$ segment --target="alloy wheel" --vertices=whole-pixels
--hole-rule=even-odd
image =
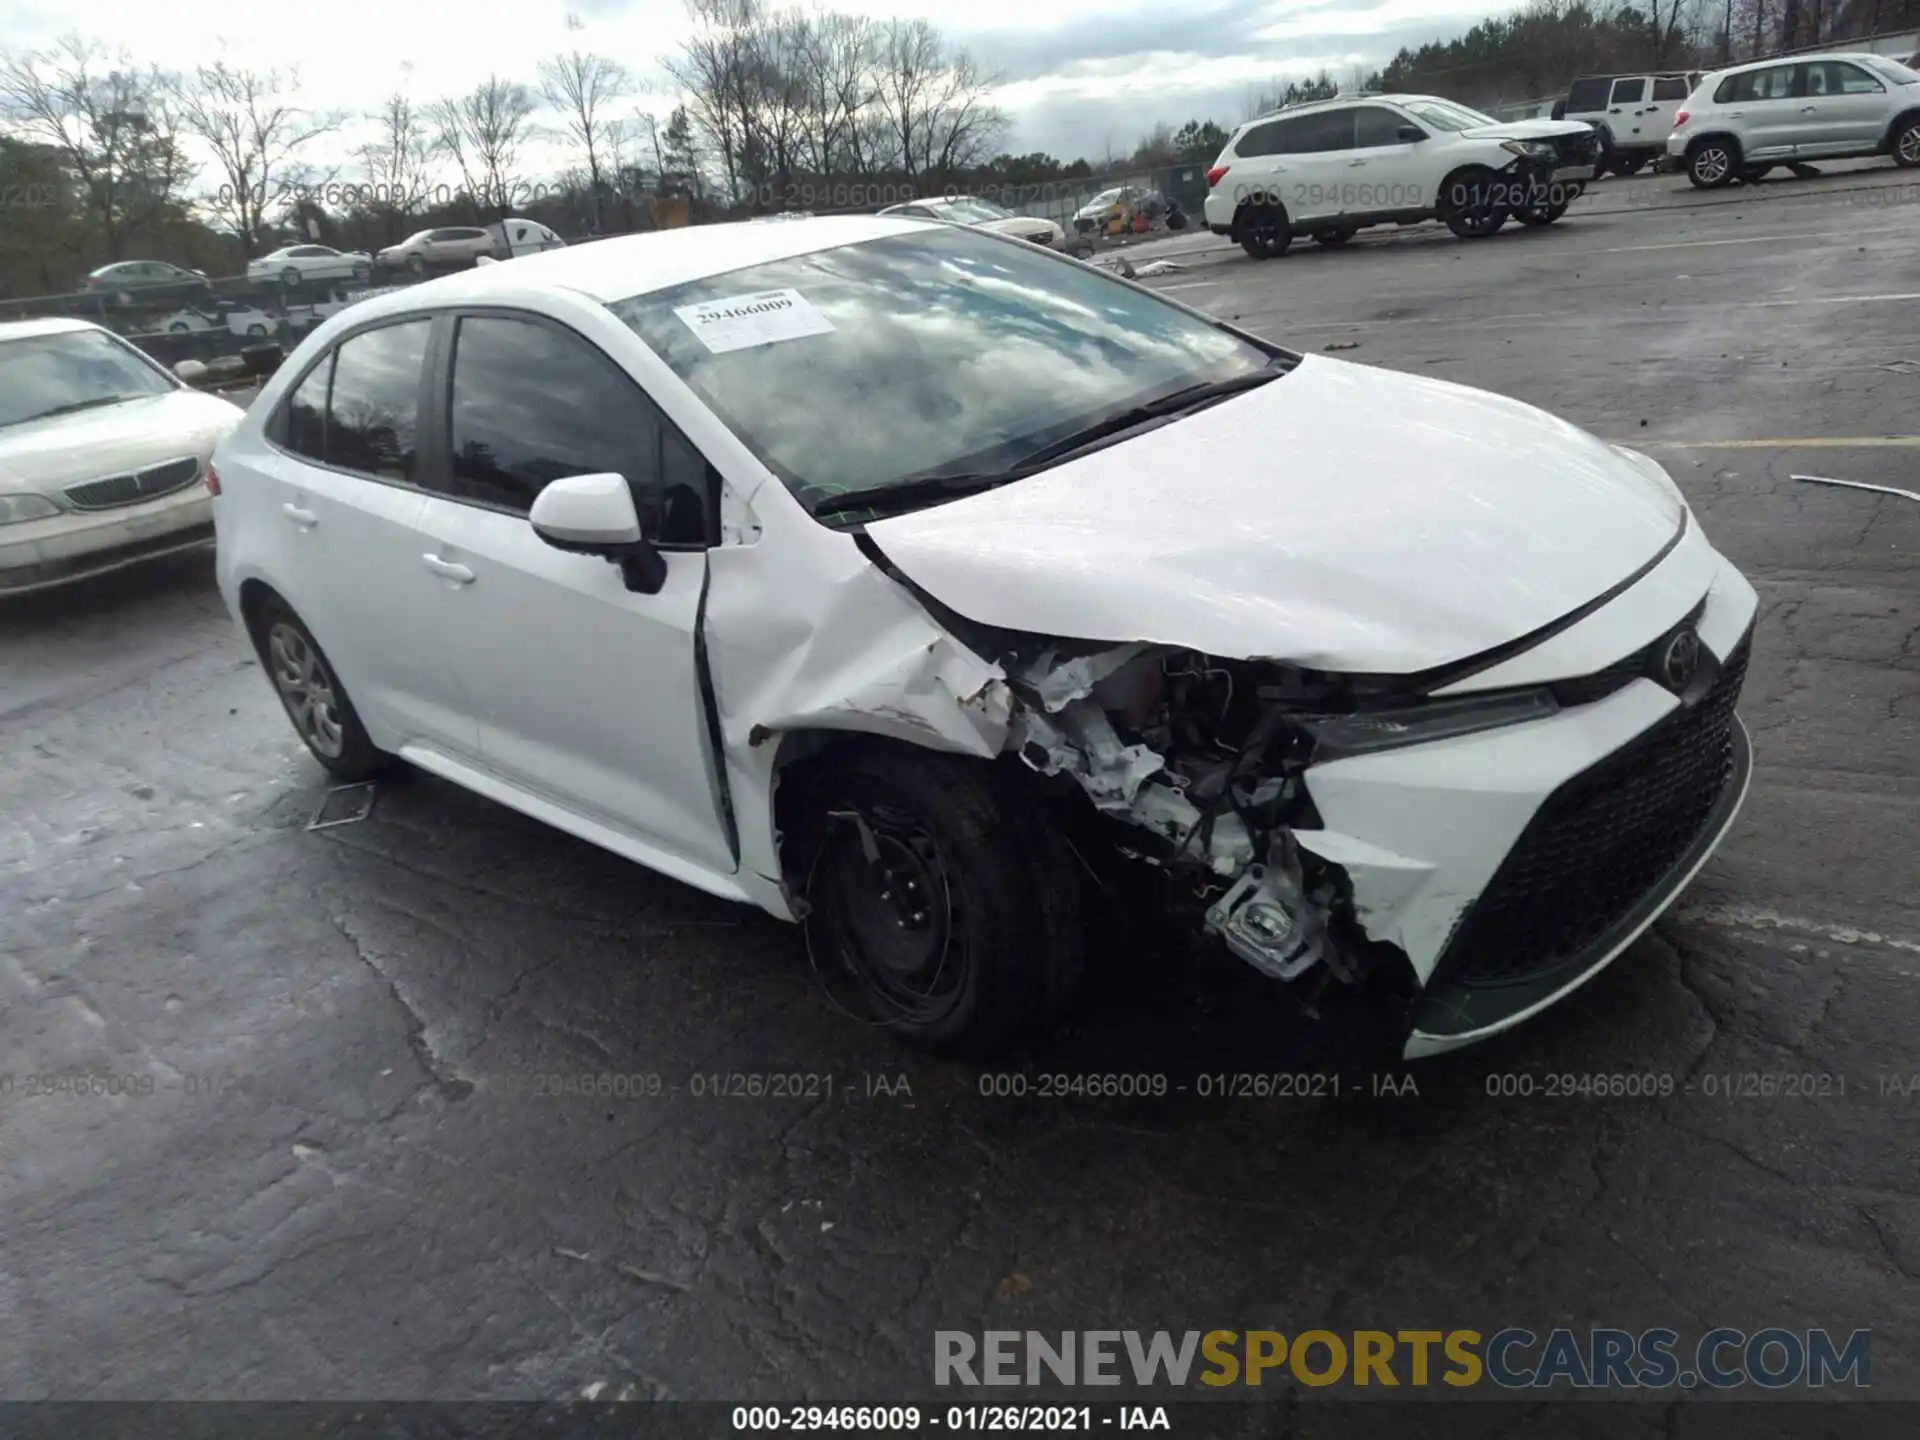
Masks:
[[[1692,163],[1692,173],[1702,183],[1709,186],[1719,184],[1730,175],[1733,167],[1731,155],[1722,147],[1710,144],[1697,152]]]
[[[1903,163],[1910,166],[1920,166],[1920,125],[1913,125],[1902,131],[1897,144],[1897,158]]]
[[[344,736],[331,674],[306,637],[291,624],[276,622],[268,633],[268,653],[272,677],[298,733],[319,754],[332,759],[342,755]]]

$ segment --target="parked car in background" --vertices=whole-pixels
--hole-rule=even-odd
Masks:
[[[495,256],[495,236],[484,227],[440,227],[419,231],[395,245],[383,248],[376,253],[375,261],[381,269],[410,271],[420,275],[431,269],[464,268],[483,255]]]
[[[1902,168],[1920,167],[1920,72],[1889,58],[1869,53],[1843,53],[1812,58],[1775,60],[1735,67],[1708,75],[1683,107],[1665,147],[1697,188],[1719,188],[1737,179],[1756,180],[1780,163],[1803,167],[1807,161],[1888,155]]]
[[[238,406],[191,388],[121,337],[87,321],[56,319],[0,324],[0,595],[23,593],[214,542],[210,496],[203,482],[214,447],[244,416]]]
[[[151,300],[211,298],[214,287],[204,272],[153,260],[130,260],[99,267],[87,276],[83,288],[87,293],[106,296],[111,304],[129,305]]]
[[[247,268],[247,279],[256,283],[275,283],[289,288],[308,283],[332,280],[364,281],[370,277],[373,266],[372,256],[365,252],[342,252],[324,245],[303,244],[285,247],[251,261]]]
[[[1207,176],[1206,220],[1212,232],[1232,237],[1257,259],[1284,254],[1293,237],[1310,236],[1323,246],[1343,245],[1362,227],[1440,219],[1462,238],[1492,235],[1511,217],[1536,226],[1557,222],[1593,172],[1597,142],[1592,126],[1577,121],[1501,120],[1434,96],[1369,94],[1302,105],[1248,122],[1235,131]]]
[[[510,217],[485,227],[492,242],[491,257],[497,261],[564,247],[566,243],[555,231],[540,222],[518,217]]]
[[[1595,174],[1617,173],[1629,176],[1665,154],[1666,142],[1679,108],[1702,78],[1697,71],[1583,76],[1572,83],[1563,109],[1556,109],[1555,119],[1589,122],[1599,135],[1601,150]]]
[[[1044,217],[1022,216],[989,201],[976,197],[932,197],[887,207],[878,213],[884,215],[900,215],[970,226],[1053,247],[1059,247],[1065,238],[1062,227]]]
[[[1515,400],[1441,380],[1292,351],[1100,270],[960,226],[843,216],[660,231],[479,268],[365,302],[306,339],[217,451],[218,588],[310,754],[343,781],[403,760],[696,888],[806,925],[809,957],[879,1024],[919,1042],[989,1048],[1017,1041],[1066,1010],[1086,961],[1084,915],[1134,900],[1329,1012],[1362,1010],[1400,1054],[1425,1055],[1484,1040],[1575,994],[1673,903],[1734,822],[1752,770],[1737,708],[1758,600],[1657,462]]]

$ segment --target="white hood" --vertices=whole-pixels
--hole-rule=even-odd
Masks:
[[[1592,132],[1592,127],[1583,121],[1561,121],[1533,119],[1501,122],[1459,132],[1468,139],[1507,139],[1546,140]]]
[[[1522,402],[1446,382],[1310,356],[1291,374],[1153,431],[1001,488],[871,524],[867,532],[902,573],[955,612],[981,623],[1064,638],[1176,645],[1227,658],[1272,658],[1335,671],[1404,674],[1455,661],[1516,639],[1590,602],[1646,565],[1672,539],[1684,513],[1676,494],[1601,440]]]
[[[190,454],[205,458],[245,414],[239,407],[219,397],[185,388],[154,396],[0,428],[0,490],[34,489],[51,495],[69,484],[113,475]]]

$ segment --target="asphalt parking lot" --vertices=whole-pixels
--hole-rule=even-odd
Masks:
[[[1758,763],[1744,818],[1675,913],[1576,998],[1505,1041],[1412,1070],[1413,1089],[1308,1100],[993,1098],[980,1069],[918,1056],[836,1012],[786,926],[734,910],[420,774],[383,783],[369,819],[309,832],[324,787],[196,559],[0,607],[0,1062],[15,1086],[1,1103],[0,1394],[8,1398],[541,1398],[566,1396],[853,1400],[931,1396],[934,1330],[1625,1326],[1872,1329],[1874,1397],[1920,1399],[1920,1187],[1913,1150],[1920,1093],[1920,503],[1795,480],[1802,473],[1916,489],[1920,193],[1904,171],[1871,170],[1699,197],[1673,177],[1605,182],[1559,226],[1464,243],[1429,227],[1256,263],[1205,235],[1170,243],[1156,287],[1301,349],[1496,389],[1660,456],[1763,601],[1743,707]],[[1285,1070],[1286,1019],[1250,974],[1116,952],[1101,966],[1083,1014],[1026,1074]],[[1673,1076],[1670,1096],[1545,1098],[1553,1076]],[[152,1094],[23,1093],[28,1075],[152,1076]],[[1712,1419],[1650,1402],[1618,1417],[1648,1434],[1707,1434]],[[731,1074],[811,1076],[799,1098],[715,1097]],[[622,1095],[536,1093],[548,1075],[625,1077]],[[1824,1077],[1805,1094],[1744,1093],[1746,1076]]]

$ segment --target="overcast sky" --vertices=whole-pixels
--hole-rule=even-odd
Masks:
[[[924,16],[1006,78],[997,100],[1015,122],[1008,146],[1019,153],[1041,149],[1066,158],[1128,153],[1155,121],[1238,120],[1251,92],[1326,68],[1344,80],[1355,65],[1372,71],[1403,45],[1450,37],[1515,0],[1194,0],[1153,6],[1134,0],[970,0],[846,0],[833,8],[881,16]],[[164,6],[93,0],[0,0],[0,41],[15,50],[36,47],[72,29],[124,43],[138,59],[176,68],[223,55],[256,68],[298,60],[306,103],[364,110],[398,87],[421,101],[464,90],[493,71],[531,81],[536,59],[577,45],[617,59],[655,78],[689,28],[680,0],[551,0],[453,7],[396,4],[391,0],[328,0],[318,6],[283,0],[176,0]],[[578,35],[565,28],[569,10],[586,22]],[[664,91],[645,104],[663,111],[672,102]]]

